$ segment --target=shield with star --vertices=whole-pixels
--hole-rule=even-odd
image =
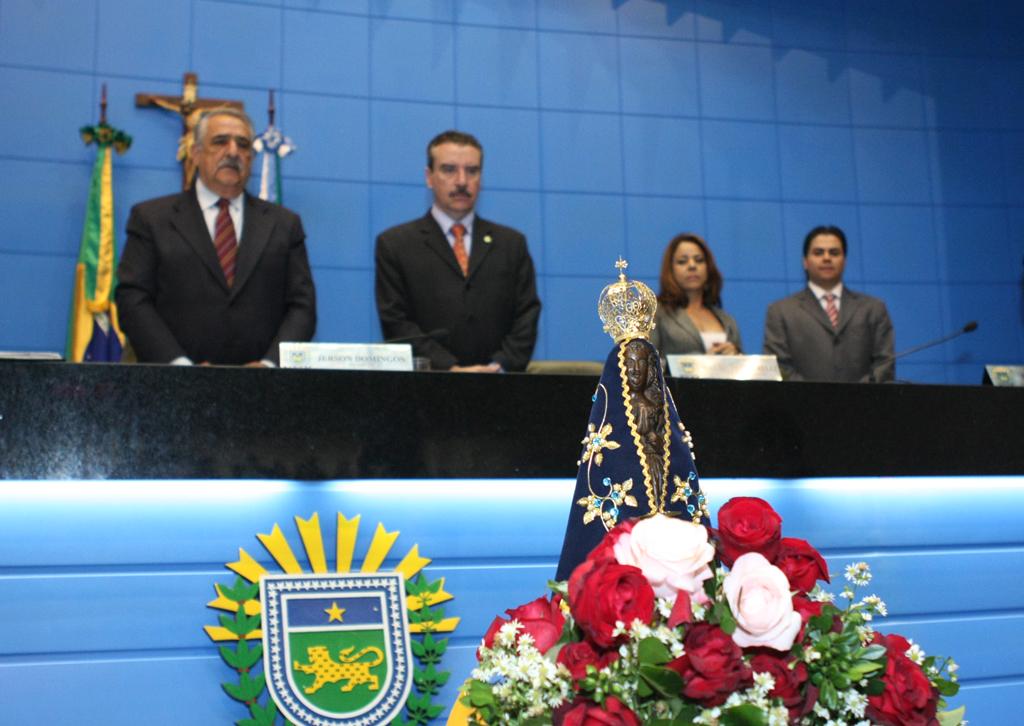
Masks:
[[[294,723],[318,726],[369,726],[388,723],[397,718],[412,688],[409,634],[403,577],[395,572],[278,575],[266,574],[259,579],[264,613],[263,636],[265,673],[269,693],[281,712]]]

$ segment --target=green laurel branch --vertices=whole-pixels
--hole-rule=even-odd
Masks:
[[[266,688],[264,673],[251,673],[262,662],[263,648],[261,643],[250,645],[245,636],[260,627],[261,616],[250,616],[245,613],[244,603],[258,596],[258,585],[248,583],[238,577],[232,586],[219,585],[220,592],[239,606],[234,616],[218,615],[220,625],[239,637],[234,646],[220,646],[219,651],[222,658],[238,675],[238,682],[222,682],[222,688],[232,698],[245,704],[251,717],[237,721],[238,726],[274,726],[278,713],[276,705],[268,699],[264,705],[259,702]]]
[[[448,646],[448,639],[438,639],[432,634],[430,624],[441,622],[445,616],[444,608],[424,605],[417,611],[409,611],[409,624],[422,624],[424,628],[423,636],[411,638],[412,653],[420,665],[414,667],[413,675],[415,688],[419,695],[411,694],[405,705],[406,718],[398,718],[395,722],[401,726],[423,726],[435,719],[443,712],[444,706],[433,701],[440,689],[450,678],[451,672],[437,669]],[[443,584],[441,580],[428,582],[422,573],[415,580],[406,581],[407,596],[425,597],[439,592]]]

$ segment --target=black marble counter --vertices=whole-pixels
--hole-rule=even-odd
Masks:
[[[0,479],[231,478],[347,479],[351,478],[574,477],[596,377],[562,376],[346,372],[0,361]],[[740,382],[675,380],[671,385],[682,419],[694,436],[699,471],[704,477],[1024,474],[1024,390],[977,387]]]

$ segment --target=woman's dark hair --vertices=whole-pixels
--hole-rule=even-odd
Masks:
[[[847,255],[847,240],[845,234],[839,227],[831,225],[821,225],[815,227],[806,235],[803,246],[803,257],[807,257],[811,242],[816,237],[820,235],[831,235],[835,236],[840,240],[844,257]]]
[[[672,239],[666,248],[663,256],[660,274],[660,287],[657,302],[672,311],[687,304],[689,298],[676,281],[673,272],[673,260],[678,246],[683,242],[695,243],[704,253],[707,271],[707,279],[704,286],[702,298],[705,306],[721,307],[721,292],[724,282],[709,246],[701,237],[693,233],[681,233]]]

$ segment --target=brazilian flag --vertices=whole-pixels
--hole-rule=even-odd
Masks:
[[[131,145],[131,137],[101,121],[98,125],[81,127],[80,133],[87,146],[96,143],[98,151],[93,171],[79,256],[76,268],[65,355],[68,361],[120,361],[125,336],[120,329],[113,296],[116,285],[116,263],[112,179],[112,152],[124,153]]]

